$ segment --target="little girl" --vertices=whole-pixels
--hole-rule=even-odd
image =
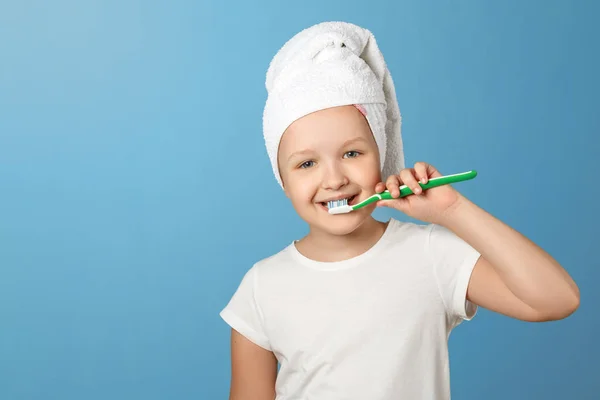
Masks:
[[[453,327],[475,315],[478,306],[524,321],[546,321],[566,318],[579,306],[579,289],[561,266],[538,246],[464,197],[449,185],[422,191],[419,184],[441,175],[435,167],[422,161],[409,168],[404,167],[399,111],[392,80],[372,33],[348,22],[321,23],[299,33],[284,45],[272,61],[267,74],[268,97],[264,115],[264,137],[274,174],[298,214],[309,225],[309,234],[250,267],[221,316],[232,328],[231,344],[232,370],[230,400],[349,400],[450,399],[447,339]],[[395,198],[345,214],[330,215],[327,204],[330,200],[348,199],[351,206],[388,188]],[[376,206],[392,207],[426,224],[403,223],[393,218],[383,223],[370,216]],[[408,185],[416,194],[398,199],[400,185]]]

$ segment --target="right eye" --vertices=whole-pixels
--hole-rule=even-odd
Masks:
[[[303,163],[298,166],[303,169],[309,168],[309,167],[313,165],[314,161],[307,161]]]

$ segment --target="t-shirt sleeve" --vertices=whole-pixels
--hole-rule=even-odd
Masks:
[[[254,343],[267,350],[271,350],[271,346],[263,328],[263,317],[259,306],[256,300],[257,296],[257,272],[254,266],[245,275],[226,307],[221,311],[220,315],[223,320],[234,329]]]
[[[456,322],[472,319],[478,310],[476,305],[467,300],[467,290],[473,269],[480,256],[479,252],[451,231],[439,225],[432,224],[429,231],[428,250],[431,257],[439,291],[447,311],[448,316]]]

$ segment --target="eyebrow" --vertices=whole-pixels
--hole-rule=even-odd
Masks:
[[[345,147],[356,142],[367,142],[367,140],[363,137],[359,136],[348,140],[343,143],[341,147]],[[304,150],[298,151],[293,153],[288,157],[288,161],[292,159],[293,157],[298,156],[303,154],[307,154],[313,152],[313,150],[311,149],[306,149]]]

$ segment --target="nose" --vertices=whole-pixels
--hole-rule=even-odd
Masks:
[[[339,164],[335,162],[330,162],[324,170],[324,175],[322,181],[322,185],[323,189],[332,190],[337,190],[349,183],[349,181],[343,169]]]

